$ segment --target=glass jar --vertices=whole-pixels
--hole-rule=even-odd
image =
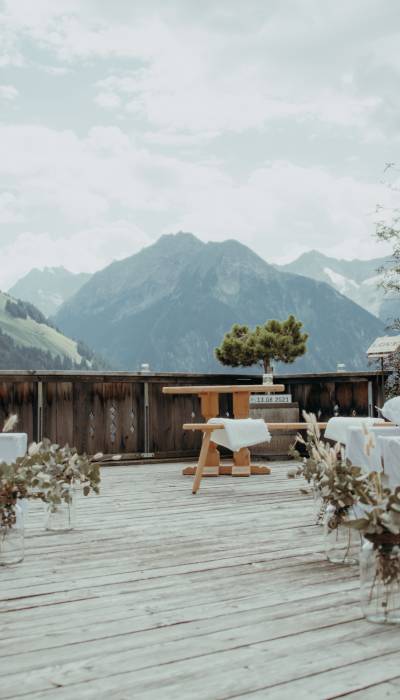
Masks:
[[[347,519],[355,519],[351,508],[339,509],[332,505],[327,505],[324,523],[325,548],[327,560],[333,563],[352,565],[359,563],[359,554],[361,543],[361,536],[357,531],[344,525],[343,522]]]
[[[400,623],[400,536],[387,533],[386,535],[369,536],[375,541],[365,540],[361,551],[360,564],[360,581],[361,605],[364,616],[368,621],[378,623]]]
[[[325,517],[327,505],[326,502],[322,498],[321,493],[319,488],[313,485],[313,520],[314,524],[319,525],[323,525]]]
[[[10,565],[20,563],[24,558],[24,525],[23,510],[18,503],[13,506],[15,518],[15,522],[11,525],[4,526],[0,527],[0,565]]]
[[[272,372],[267,372],[263,374],[263,382],[262,380],[263,385],[272,385],[274,382],[274,376]]]
[[[73,485],[64,490],[64,498],[60,503],[56,504],[49,503],[47,507],[45,529],[49,531],[58,532],[65,532],[74,529],[76,522],[76,490]]]

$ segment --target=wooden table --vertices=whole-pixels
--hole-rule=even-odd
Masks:
[[[219,415],[219,394],[233,394],[233,414],[235,419],[244,419],[249,417],[251,393],[280,393],[284,391],[284,385],[279,384],[265,385],[256,385],[189,386],[169,386],[163,387],[163,393],[172,395],[197,394],[201,403],[201,412],[205,422]],[[229,474],[235,476],[248,476],[252,474],[270,474],[270,469],[264,466],[252,465],[250,459],[250,451],[246,447],[233,454],[233,465],[221,465],[219,452],[215,443],[211,442],[208,452],[204,476],[218,476],[222,474]],[[196,467],[186,467],[182,473],[186,475],[195,475]]]

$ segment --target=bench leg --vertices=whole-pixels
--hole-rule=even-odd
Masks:
[[[209,450],[211,436],[210,432],[203,433],[202,445],[201,448],[198,463],[196,469],[195,478],[193,483],[192,492],[194,494],[198,491],[202,477],[204,468]]]
[[[239,452],[234,452],[233,457],[232,476],[250,476],[251,472],[250,457],[250,451],[246,448],[242,448]]]

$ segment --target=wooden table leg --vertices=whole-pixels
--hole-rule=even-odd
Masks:
[[[193,482],[192,492],[194,495],[198,491],[204,471],[204,469],[210,444],[210,432],[205,432],[207,433],[203,433],[202,444],[197,467],[196,469],[194,483]]]
[[[239,451],[234,453],[233,458],[234,464],[232,468],[232,476],[250,476],[250,474],[270,474],[272,470],[268,467],[259,465],[251,465],[251,458],[249,448],[243,448]],[[250,393],[244,392],[233,392],[233,412],[235,419],[245,419],[249,418],[250,400]]]
[[[206,459],[202,471],[202,476],[220,476],[220,454],[215,443],[209,441]],[[206,423],[211,418],[217,417],[219,412],[219,396],[215,393],[205,393],[199,395],[201,402],[201,412]],[[182,475],[195,475],[197,467],[189,467],[183,468]]]

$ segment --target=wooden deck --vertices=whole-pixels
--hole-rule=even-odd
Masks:
[[[274,463],[272,475],[238,479],[227,477],[204,480],[199,494],[191,496],[191,479],[181,476],[182,464],[104,468],[102,496],[79,501],[80,528],[70,534],[56,535],[42,531],[40,505],[31,506],[28,518],[27,555],[23,565],[0,569],[0,697],[59,700],[113,699],[120,700],[225,700],[238,697],[253,700],[352,698],[375,699],[400,696],[400,629],[367,624],[362,618],[358,602],[358,569],[331,565],[324,560],[321,528],[311,525],[312,500],[299,492],[300,482],[286,479],[287,465]]]

